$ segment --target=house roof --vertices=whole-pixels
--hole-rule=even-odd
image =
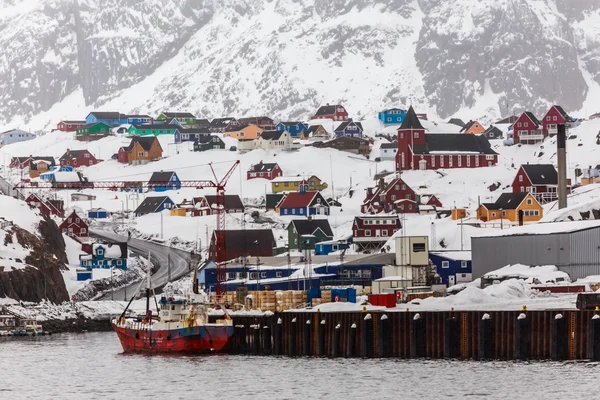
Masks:
[[[577,232],[592,229],[600,228],[600,220],[583,220],[581,221],[547,222],[543,223],[530,224],[502,230],[486,230],[482,233],[475,236],[477,237],[490,237],[511,236],[534,235],[556,234]]]
[[[322,128],[324,130],[326,129],[321,125],[312,125],[308,127],[307,133],[312,134],[313,134],[320,128]]]
[[[531,120],[533,122],[538,126],[540,125],[540,122],[535,116],[532,112],[527,111],[523,113],[528,116]]]
[[[474,124],[479,122],[472,120],[471,120],[467,123],[466,123],[460,131],[461,133],[464,132],[465,132],[470,129],[473,125]]]
[[[458,118],[452,118],[447,122],[450,124],[452,124],[458,126],[462,128],[465,126],[465,122]]]
[[[146,197],[143,201],[138,207],[135,211],[136,214],[143,214],[154,213],[160,206],[164,202],[171,199],[167,196],[157,196],[155,197]]]
[[[499,120],[494,123],[499,124],[514,124],[514,122],[516,122],[518,118],[517,116],[510,116],[503,119]]]
[[[417,129],[424,130],[424,129],[412,106],[410,106],[408,111],[402,124],[399,129]]]
[[[267,193],[266,196],[266,207],[269,208],[275,208],[277,205],[285,195],[286,194],[280,193]]]
[[[465,134],[425,134],[426,145],[415,145],[413,148],[413,154],[429,154],[432,152],[468,152],[493,155],[497,154],[492,148],[487,138],[481,135]]]
[[[97,122],[95,123],[86,124],[84,125],[79,127],[79,129],[88,129],[94,126],[99,125],[108,126],[108,125],[102,122]]]
[[[197,137],[194,142],[202,144],[211,142],[213,139],[214,138],[218,138],[219,143],[220,142],[223,142],[221,138],[219,136],[211,135],[202,135],[198,137]]]
[[[267,140],[279,140],[280,138],[286,131],[278,131],[272,130],[270,131],[263,131],[260,136],[262,139]]]
[[[312,146],[319,148],[339,148],[335,145],[340,142],[342,145],[341,149],[354,149],[359,148],[361,144],[369,145],[370,144],[368,140],[362,138],[349,136],[342,136],[328,141],[322,142],[315,142]]]
[[[380,147],[380,148],[387,149],[397,149],[398,147],[398,142],[391,142],[387,143],[382,143]]]
[[[492,125],[484,131],[483,135],[487,136],[491,136],[492,132],[493,134],[493,136],[502,136],[503,134],[502,130]]]
[[[228,129],[224,132],[237,132],[247,128],[253,124],[241,124],[239,125],[233,125]],[[222,126],[223,127],[227,126],[230,124],[228,123]],[[211,124],[212,127],[216,127],[218,126],[214,126]]]
[[[160,114],[164,115],[167,118],[196,118],[192,113],[186,112],[164,112]]]
[[[273,233],[271,229],[254,229],[250,230],[225,230],[225,237],[228,251],[233,250],[235,251],[244,250],[249,253],[257,249],[270,251],[276,246],[276,242]],[[218,231],[216,229],[213,233],[213,237],[218,237]]]
[[[148,115],[144,115],[138,114],[140,115],[133,114],[129,114],[127,115],[123,115],[123,117],[125,117],[129,119],[132,118],[143,118],[152,119],[152,117]]]
[[[324,207],[329,205],[326,201],[318,191],[307,191],[303,193],[301,192],[291,192],[286,195],[279,204],[279,208],[287,209],[294,208],[302,208],[309,207],[313,202],[317,198],[321,198],[321,203]]]
[[[500,210],[498,209],[507,210],[513,210],[517,208],[530,193],[524,192],[518,192],[516,193],[502,193],[499,197],[494,204],[493,209]]]
[[[289,223],[294,226],[296,231],[300,235],[311,235],[315,233],[317,229],[320,229],[325,235],[329,237],[333,237],[333,232],[327,219],[313,219],[309,220],[305,219],[303,220],[293,220]]]
[[[335,130],[335,132],[342,131],[349,125],[351,124],[357,126],[362,133],[363,129],[361,122],[347,121],[346,122],[342,122]]]
[[[276,163],[266,163],[260,162],[260,163],[252,165],[248,171],[249,172],[271,172],[274,168],[278,166],[278,164]]]
[[[205,127],[206,128],[193,128],[187,129],[181,128],[177,128],[176,131],[182,134],[197,134],[210,135],[211,133],[209,129]]]
[[[54,157],[50,157],[42,156],[41,157],[35,156],[27,156],[25,157],[13,157],[13,159],[16,159],[19,163],[23,163],[27,161],[27,160],[38,161],[45,161],[51,164],[51,165],[55,165],[55,161]]]
[[[151,183],[166,183],[170,181],[173,176],[177,177],[176,173],[172,171],[161,171],[159,172],[153,172],[153,173],[149,181]]]
[[[332,115],[335,114],[337,106],[339,105],[324,105],[326,106],[321,106],[317,111],[315,115],[316,116],[328,115]]]
[[[557,172],[554,166],[550,164],[526,164],[521,166],[529,178],[532,184],[537,185],[554,185],[558,184],[558,177]]]
[[[232,121],[236,119],[232,117],[226,117],[224,118],[216,118],[211,121],[211,127],[216,128],[223,128],[230,124],[231,120]],[[241,129],[243,128],[238,128]]]
[[[139,143],[142,148],[146,151],[150,151],[151,148],[155,141],[159,140],[155,137],[142,137],[134,136],[131,141],[129,145],[122,148],[129,153],[133,148],[135,144],[135,143]],[[159,145],[160,147],[160,142]]]
[[[67,150],[60,158],[60,160],[71,160],[78,159],[78,158],[86,153],[90,153],[89,152],[88,150],[71,150],[67,149]]]
[[[92,245],[92,250],[95,255],[97,250],[100,246],[104,251],[104,257],[111,259],[122,258],[128,258],[128,247],[126,242],[121,243],[112,243],[108,244],[102,243],[96,243]]]
[[[204,118],[200,119],[197,118],[196,121],[196,125],[201,126],[208,126],[210,125],[210,121],[209,120]]]
[[[265,116],[261,116],[257,117],[251,117],[239,118],[237,122],[251,124],[259,121],[260,120],[268,121],[272,124],[274,122],[272,118]]]
[[[394,225],[399,228],[401,227],[401,223],[398,217],[399,216],[390,215],[392,216],[356,216],[354,219],[354,223],[360,228],[358,229],[363,229],[365,225],[363,221],[370,220],[377,220],[381,221],[393,219],[394,221]],[[383,225],[388,225],[392,226],[389,224],[380,224]]]
[[[300,124],[302,124],[302,122],[298,121],[288,121],[286,122],[279,122],[282,124],[286,126],[296,126]]]
[[[84,125],[86,121],[84,120],[65,120],[61,121],[61,122],[69,124],[77,124]]]
[[[239,209],[243,210],[244,208],[243,204],[239,196],[240,195],[225,195],[225,210],[239,210]],[[217,202],[217,195],[207,195],[203,197],[211,207]]]
[[[53,181],[61,183],[79,182],[83,181],[81,176],[78,172],[72,171],[61,171],[59,172],[55,172],[53,176]]]
[[[125,117],[124,115],[118,112],[103,112],[93,111],[88,115],[94,115],[96,118],[101,119],[120,119],[121,117]]]

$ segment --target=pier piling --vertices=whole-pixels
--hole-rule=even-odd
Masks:
[[[271,355],[272,347],[271,329],[270,326],[266,325],[263,328],[263,341],[262,346],[264,355]]]
[[[348,343],[347,356],[348,357],[350,358],[355,357],[356,353],[356,344],[357,328],[356,323],[352,323],[350,330],[350,334]]]
[[[318,357],[322,357],[326,356],[325,341],[325,334],[326,322],[324,318],[320,323],[318,329]]]
[[[459,322],[453,312],[451,317],[445,321],[445,330],[444,353],[444,357],[447,358],[454,359],[459,358],[460,354],[460,327]]]
[[[479,322],[479,337],[477,358],[480,360],[488,360],[493,358],[493,348],[494,350],[493,333],[492,321],[490,315],[490,314],[485,313]]]
[[[332,357],[335,358],[339,357],[340,353],[340,347],[341,329],[341,325],[337,324],[334,330],[333,343],[332,353]]]
[[[559,313],[554,318],[552,321],[552,341],[551,358],[556,361],[563,360],[567,359],[568,347],[567,335],[566,326],[567,326],[566,321],[563,317],[563,315]]]
[[[410,358],[422,358],[426,356],[425,339],[425,321],[421,317],[420,313],[416,313],[413,317],[410,331],[411,335],[410,346]]]
[[[289,337],[289,348],[288,355],[293,358],[296,354],[296,348],[297,326],[297,318],[293,318],[290,324]]]
[[[253,350],[255,355],[259,355],[260,353],[260,326],[261,325],[257,324],[254,326],[253,337]]]
[[[600,361],[600,315],[595,314],[590,321],[589,328],[589,336],[587,352],[588,352],[587,356],[590,360],[595,361]]]
[[[371,313],[366,314],[362,320],[361,339],[361,357],[366,358],[372,358],[373,356],[374,350],[373,346],[374,342],[373,327],[373,321]]]
[[[274,355],[278,355],[276,356],[282,355],[282,332],[283,334],[282,324],[283,322],[281,318],[278,318],[277,322],[274,329]]]
[[[311,324],[310,320],[311,319],[307,320],[304,326],[303,345],[303,355],[306,356],[310,356],[312,355],[311,350]]]
[[[529,325],[529,321],[525,312],[522,312],[517,318],[515,329],[515,339],[514,360],[528,360],[530,356],[530,343],[529,332],[530,334]]]
[[[378,336],[377,347],[377,354],[379,358],[384,358],[389,357],[390,353],[390,340],[391,336],[390,327],[388,316],[384,314],[380,318],[377,332]]]

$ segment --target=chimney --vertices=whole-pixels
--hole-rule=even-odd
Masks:
[[[383,190],[385,186],[385,182],[383,178],[380,178],[379,181],[378,185],[379,189]]]
[[[557,151],[558,173],[558,205],[559,209],[563,209],[567,207],[567,192],[566,169],[566,124],[559,124],[557,127]]]

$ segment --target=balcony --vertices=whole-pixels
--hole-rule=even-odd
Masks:
[[[544,135],[540,133],[541,134],[535,134],[519,135],[519,140],[520,142],[527,141],[543,141],[544,137]]]

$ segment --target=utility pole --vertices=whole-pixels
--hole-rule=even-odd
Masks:
[[[163,227],[163,213],[161,210],[160,214],[161,230],[161,238],[162,240],[164,236]]]
[[[171,264],[170,253],[168,253],[168,281],[171,282]]]

